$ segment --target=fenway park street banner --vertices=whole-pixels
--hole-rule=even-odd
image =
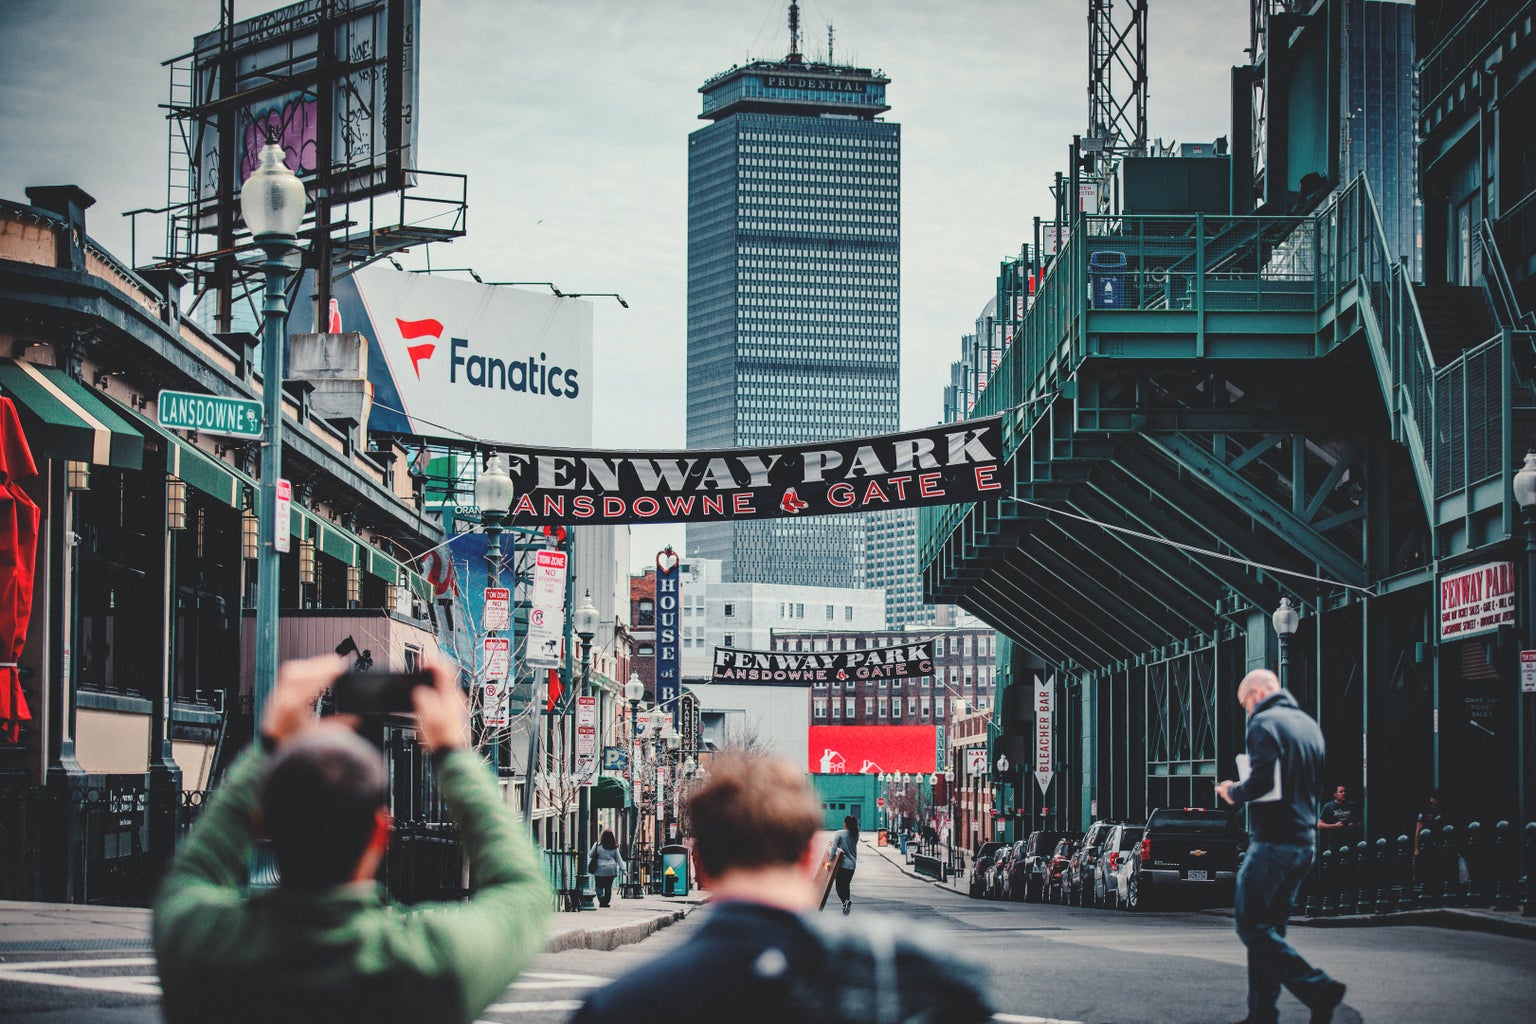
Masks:
[[[607,452],[546,448],[512,447],[504,450],[518,497],[510,516],[517,525],[598,523],[697,522],[821,515],[985,500],[1003,490],[1001,418],[989,417],[915,431],[851,440],[778,447],[650,452]]]
[[[715,647],[712,675],[713,682],[822,682],[871,679],[914,678],[931,675],[933,668],[931,640],[918,643],[854,651],[816,653],[804,652],[763,652]]]

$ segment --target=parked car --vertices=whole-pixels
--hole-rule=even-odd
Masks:
[[[1023,899],[1040,903],[1044,899],[1048,862],[1058,843],[1065,838],[1072,838],[1069,832],[1044,830],[1031,833],[1025,842],[1023,861]]]
[[[1003,844],[998,842],[985,842],[977,849],[968,879],[968,895],[973,899],[984,895],[986,877],[996,853],[1002,848]]]
[[[1112,826],[1104,841],[1100,857],[1096,864],[1091,881],[1094,888],[1093,901],[1102,906],[1120,907],[1123,889],[1123,875],[1129,864],[1130,853],[1139,845],[1142,834],[1142,826],[1123,824]]]
[[[1097,821],[1089,826],[1075,850],[1063,876],[1064,902],[1086,907],[1097,902],[1092,874],[1101,852],[1103,844],[1115,822]]]
[[[1002,887],[1001,898],[1013,901],[1021,901],[1024,897],[1024,873],[1025,860],[1024,855],[1025,841],[1019,840],[1011,844],[1006,869],[1006,879]]]
[[[1018,843],[1005,845],[994,861],[990,898],[1000,900],[1012,899],[1018,849]]]
[[[1234,816],[1225,810],[1200,808],[1154,809],[1132,854],[1125,875],[1123,895],[1127,910],[1146,910],[1171,898],[1176,893],[1191,894],[1203,899],[1215,898],[1229,904],[1233,897],[1240,852],[1247,847],[1247,832],[1235,824]]]
[[[1044,896],[1045,902],[1066,903],[1063,887],[1064,874],[1079,841],[1071,838],[1063,838],[1057,844],[1046,863],[1045,892]]]

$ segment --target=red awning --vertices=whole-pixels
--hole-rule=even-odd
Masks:
[[[17,663],[24,644],[31,614],[40,510],[22,488],[22,482],[37,476],[37,469],[12,400],[0,396],[0,742],[17,743],[21,724],[32,717],[20,684]]]

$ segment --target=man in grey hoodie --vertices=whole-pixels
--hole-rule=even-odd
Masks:
[[[1318,816],[1315,798],[1324,766],[1325,750],[1320,729],[1267,669],[1248,673],[1240,683],[1237,696],[1248,715],[1246,742],[1250,773],[1242,782],[1221,781],[1215,791],[1227,804],[1249,803],[1251,840],[1238,873],[1234,909],[1235,929],[1247,948],[1249,989],[1247,1015],[1240,1024],[1275,1024],[1281,984],[1311,1009],[1310,1024],[1329,1024],[1346,986],[1310,964],[1285,941],[1286,925],[1297,891],[1312,865]]]

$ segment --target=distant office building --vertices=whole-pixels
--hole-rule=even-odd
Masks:
[[[1345,0],[1341,12],[1341,89],[1346,107],[1341,116],[1340,184],[1345,185],[1363,171],[1376,198],[1389,251],[1397,258],[1407,262],[1413,281],[1423,281],[1423,208],[1418,185],[1417,156],[1418,91],[1415,71],[1414,6],[1411,0]]]
[[[792,14],[792,50],[782,61],[755,61],[717,75],[702,86],[704,119],[713,122],[689,136],[687,444],[692,449],[786,444],[887,433],[899,429],[899,342],[900,126],[883,120],[887,77],[871,69],[807,61],[799,52]],[[690,525],[687,529],[689,555],[720,560],[725,581],[853,587],[865,585],[865,529],[863,516],[851,515]]]

